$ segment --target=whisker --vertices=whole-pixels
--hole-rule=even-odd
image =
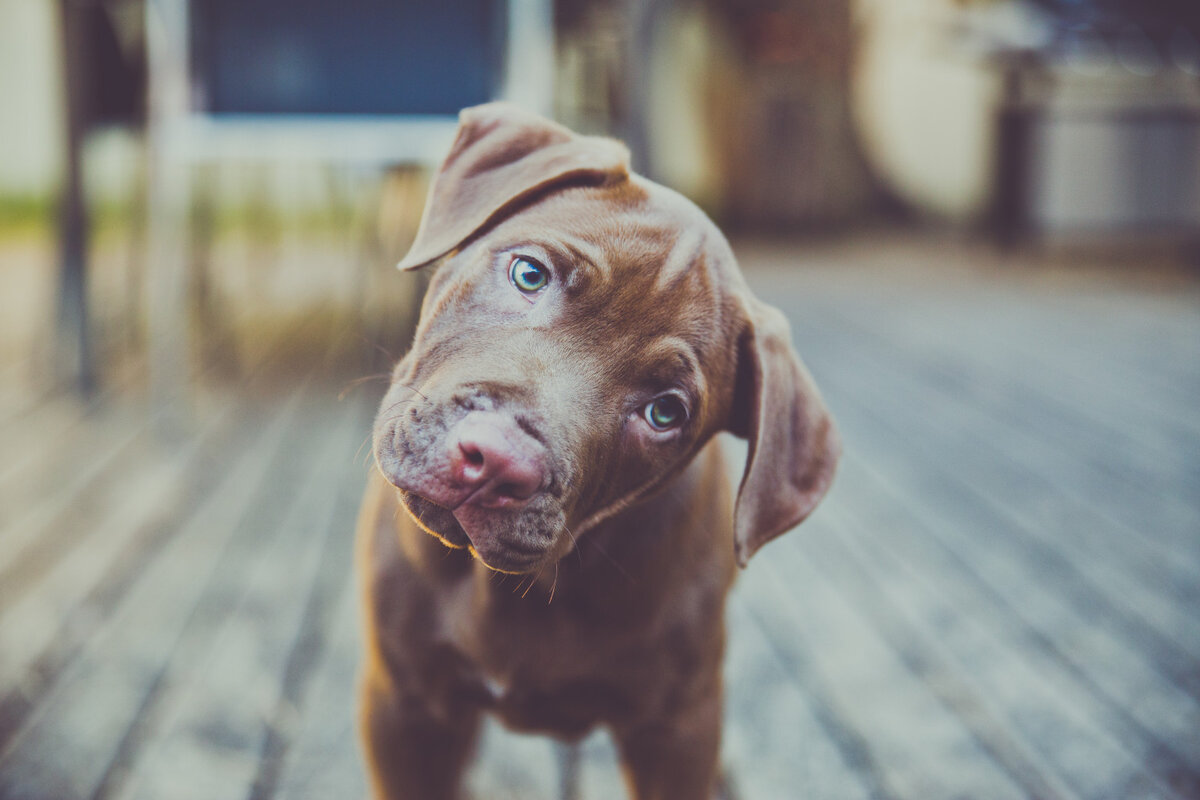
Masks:
[[[389,414],[399,407],[404,404],[413,402],[414,398],[413,397],[402,398],[391,405],[379,411],[377,416],[383,416]],[[410,385],[404,384],[396,384],[403,388],[407,389],[428,403],[430,399],[418,389]]]
[[[409,390],[413,392],[424,400],[428,402],[429,398],[425,395],[418,389],[410,384],[399,383],[397,385]]]
[[[393,361],[397,360],[393,354],[379,343],[370,340],[363,336],[360,335],[360,340],[365,344],[378,350]]]
[[[415,399],[410,397],[408,398],[402,398],[386,408],[379,411],[379,416],[383,416],[389,414],[399,407],[405,404],[412,403]]]
[[[384,372],[360,377],[349,381],[343,388],[338,395],[338,401],[343,400],[348,393],[353,389],[369,381],[384,379],[388,378],[390,373]]]
[[[363,454],[363,449],[372,438],[372,432],[368,432],[358,447],[355,454],[355,461],[358,461]],[[367,466],[367,460],[365,457],[362,462],[362,466]]]
[[[522,595],[523,600],[530,590],[540,577],[545,567],[544,562],[539,568],[537,572],[531,580],[529,586],[527,587]],[[557,561],[556,563],[556,576],[557,574]]]
[[[573,544],[573,552],[575,552],[581,569],[583,565],[582,555],[580,551],[578,540],[568,526],[567,527],[564,523],[563,528],[571,539]]]

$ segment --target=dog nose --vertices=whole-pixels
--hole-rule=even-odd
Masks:
[[[542,488],[546,473],[545,449],[506,415],[494,412],[472,412],[457,425],[449,443],[452,477],[462,488],[470,491],[466,502],[485,507],[499,507],[524,503]]]

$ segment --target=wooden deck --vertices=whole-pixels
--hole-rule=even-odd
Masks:
[[[990,255],[967,248],[908,246],[747,248],[742,257],[753,286],[790,316],[799,347],[842,426],[847,454],[833,494],[809,523],[765,550],[740,579],[731,607],[724,800],[1027,798],[1200,798],[1200,285],[1192,280],[992,264]],[[351,799],[364,793],[352,715],[358,632],[350,559],[352,520],[368,463],[364,443],[379,388],[367,383],[338,398],[355,373],[332,342],[328,351],[280,368],[283,348],[264,348],[237,382],[211,380],[196,411],[196,435],[172,443],[155,436],[140,405],[119,392],[86,410],[68,398],[30,400],[9,370],[0,377],[0,771],[0,799]],[[608,800],[624,796],[607,739],[598,733],[573,757],[547,742],[488,729],[469,785],[472,798]]]

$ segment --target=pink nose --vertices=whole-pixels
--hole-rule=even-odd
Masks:
[[[544,447],[524,431],[508,416],[500,413],[476,411],[471,413],[456,426],[448,442],[452,479],[463,489],[469,492],[464,502],[484,507],[500,507],[520,504],[528,500],[542,488],[546,473],[546,460]]]

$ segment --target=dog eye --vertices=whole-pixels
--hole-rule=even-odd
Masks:
[[[686,419],[687,413],[686,408],[681,400],[674,395],[669,394],[658,397],[645,407],[644,414],[647,421],[655,430],[664,431],[681,425]]]
[[[528,295],[536,294],[548,285],[550,276],[548,269],[543,265],[529,257],[519,256],[513,259],[509,275],[511,283],[521,292]]]

